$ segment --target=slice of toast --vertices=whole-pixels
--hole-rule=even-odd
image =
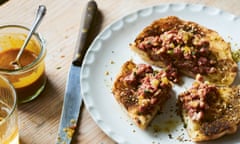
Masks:
[[[237,71],[237,65],[232,58],[230,44],[224,41],[224,39],[216,32],[198,24],[194,22],[186,21],[182,20],[175,16],[170,16],[155,21],[144,29],[136,38],[134,42],[130,44],[131,49],[139,55],[140,55],[142,59],[149,63],[162,68],[166,68],[168,72],[168,78],[174,82],[178,82],[180,73],[184,74],[193,78],[199,73],[207,80],[212,83],[219,85],[231,85],[236,77]]]
[[[178,99],[178,103],[179,111],[184,123],[189,136],[193,141],[204,141],[216,139],[221,137],[227,134],[232,134],[236,132],[238,128],[240,121],[240,86],[235,86],[231,87],[227,86],[223,87],[218,87],[213,84],[207,82],[203,82],[198,80],[194,82],[191,88],[184,92],[179,95]]]
[[[119,74],[114,82],[112,90],[114,96],[117,101],[126,111],[130,117],[139,128],[145,129],[149,124],[168,99],[169,99],[170,95],[171,85],[170,81],[166,77],[166,73],[163,71],[159,71],[153,70],[151,66],[146,64],[136,64],[131,61],[126,61],[123,65]]]

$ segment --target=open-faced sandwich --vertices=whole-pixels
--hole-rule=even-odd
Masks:
[[[161,71],[154,70],[150,65],[146,64],[136,64],[130,60],[124,63],[119,74],[114,82],[112,90],[115,98],[120,105],[122,105],[128,114],[138,127],[145,129],[157,113],[161,109],[164,104],[170,97],[170,92],[172,87],[170,81],[167,79],[165,71]]]
[[[145,61],[149,63],[166,69],[167,77],[174,82],[178,82],[180,73],[194,78],[196,74],[200,74],[208,81],[217,85],[230,85],[234,80],[236,76],[237,70],[237,64],[233,61],[231,53],[230,44],[224,41],[224,39],[216,32],[198,24],[194,22],[186,21],[174,16],[171,16],[154,21],[151,25],[150,25],[143,29],[143,30],[136,38],[134,42],[130,44],[131,49],[140,55]]]
[[[228,87],[230,86],[221,87],[217,87],[216,85],[208,83],[207,81],[203,82],[203,77],[197,75],[196,80],[192,85],[192,87],[187,90],[179,95],[178,100],[178,105],[180,114],[185,124],[185,127],[188,133],[190,138],[194,141],[204,141],[216,139],[222,136],[227,134],[231,134],[236,132],[240,121],[240,86]]]

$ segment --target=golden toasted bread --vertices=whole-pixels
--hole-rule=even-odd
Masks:
[[[238,128],[240,121],[240,86],[228,87],[230,86],[218,87],[207,82],[195,81],[191,88],[179,95],[178,99],[178,103],[179,111],[184,123],[189,136],[193,141],[204,141],[216,139],[228,134],[232,134],[236,132]]]
[[[231,85],[236,77],[237,71],[237,64],[233,61],[231,53],[230,44],[224,41],[224,40],[218,33],[213,30],[209,29],[194,22],[186,21],[174,16],[170,16],[155,21],[144,29],[136,38],[134,42],[130,44],[131,49],[142,57],[142,59],[149,63],[166,69],[172,73],[167,78],[176,82],[178,81],[176,77],[181,73],[194,78],[198,73],[202,75],[207,80],[212,83],[219,85]]]
[[[151,66],[146,64],[136,64],[131,61],[126,61],[128,62],[124,63],[119,74],[114,82],[112,90],[114,96],[117,101],[126,111],[130,117],[136,124],[136,125],[144,130],[162,107],[166,100],[169,99],[170,95],[171,86],[170,82],[166,77],[166,73],[163,71],[159,71],[153,70]]]

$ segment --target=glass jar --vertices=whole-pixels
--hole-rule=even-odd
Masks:
[[[11,62],[15,60],[17,54],[24,42],[29,32],[29,29],[25,27],[17,25],[7,25],[3,26],[0,26],[0,74],[6,77],[13,85],[16,91],[18,99],[18,103],[23,103],[28,102],[39,96],[44,89],[46,84],[47,78],[45,72],[45,65],[44,61],[46,54],[45,42],[40,34],[37,33],[33,34],[30,40],[21,57],[20,56],[20,61],[21,67],[15,67]]]
[[[19,137],[18,120],[17,103],[17,99],[15,90],[11,83],[5,78],[2,76],[0,76],[0,143],[3,144],[19,144]]]

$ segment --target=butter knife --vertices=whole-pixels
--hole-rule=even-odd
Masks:
[[[77,126],[78,116],[79,118],[82,101],[80,86],[80,74],[82,62],[87,48],[86,44],[90,29],[96,14],[97,10],[97,5],[95,1],[91,0],[92,1],[88,1],[81,23],[79,36],[77,42],[74,58],[70,67],[67,81],[62,110],[61,118],[59,127],[58,131],[57,144],[69,144],[72,140],[73,135]]]

